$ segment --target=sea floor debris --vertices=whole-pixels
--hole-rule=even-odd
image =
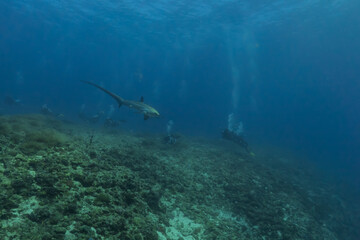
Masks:
[[[273,157],[271,161],[266,157],[255,157],[240,149],[234,149],[230,143],[183,137],[174,145],[164,144],[162,136],[135,135],[122,131],[109,133],[101,129],[90,129],[80,125],[65,123],[48,116],[36,115],[19,115],[15,116],[0,116],[0,239],[67,239],[135,239],[171,239],[197,240],[204,239],[328,239],[355,239],[359,236],[360,210],[356,199],[352,201],[330,181],[323,181],[316,177],[316,171],[300,167],[292,161],[283,161]]]

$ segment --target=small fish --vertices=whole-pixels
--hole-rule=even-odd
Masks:
[[[105,89],[98,85],[91,82],[85,81],[81,81],[83,82],[93,86],[103,91],[109,95],[116,100],[120,107],[123,105],[136,110],[140,113],[144,115],[144,120],[146,120],[150,118],[160,117],[160,115],[158,111],[152,107],[144,103],[144,99],[145,98],[141,97],[140,101],[126,100],[115,94]]]

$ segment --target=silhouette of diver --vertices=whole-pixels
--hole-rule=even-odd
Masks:
[[[235,143],[239,145],[245,149],[249,154],[250,152],[250,151],[248,147],[248,143],[239,135],[228,129],[225,129],[222,133],[222,138],[226,139]]]

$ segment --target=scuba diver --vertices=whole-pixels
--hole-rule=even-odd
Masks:
[[[16,99],[10,96],[6,96],[4,99],[4,104],[11,106],[17,105],[21,105],[21,101],[20,99]]]
[[[227,140],[231,141],[237,144],[243,148],[249,153],[251,153],[248,147],[248,143],[238,134],[237,134],[233,131],[228,130],[230,129],[224,129],[226,130],[222,131],[222,138],[226,139]]]

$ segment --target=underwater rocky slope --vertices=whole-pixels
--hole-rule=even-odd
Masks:
[[[94,129],[62,122],[55,119],[39,115],[0,116],[0,239],[94,239],[147,239],[248,239],[356,239],[360,234],[358,227],[360,214],[357,203],[349,201],[332,183],[320,180],[313,171],[290,161],[282,161],[273,157],[251,156],[230,143],[183,137],[174,145],[165,144],[160,136],[142,136],[114,130]]]

